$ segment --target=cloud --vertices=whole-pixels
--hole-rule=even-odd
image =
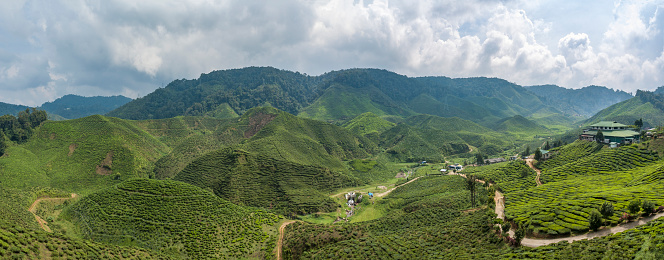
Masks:
[[[404,1],[370,0],[299,1],[295,0],[273,1],[161,1],[97,0],[59,1],[27,0],[0,2],[0,91],[0,101],[34,105],[71,93],[86,95],[109,95],[122,94],[137,98],[177,78],[193,78],[213,70],[253,66],[272,66],[316,75],[332,70],[357,67],[383,68],[411,76],[438,75],[457,77],[489,76],[503,78],[522,85],[551,83],[574,88],[595,84],[631,91],[658,87],[664,77],[664,8],[656,2],[640,1],[620,1],[617,5],[592,3],[545,1],[496,1],[478,0],[460,1],[442,0]],[[555,7],[570,6],[562,12]],[[607,16],[606,9],[614,12]]]

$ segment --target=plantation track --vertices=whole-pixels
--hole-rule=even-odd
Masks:
[[[78,197],[78,195],[73,193],[72,193],[70,198],[50,198],[46,197],[42,198],[39,198],[33,202],[29,208],[29,210],[34,216],[36,220],[39,224],[41,228],[50,233],[52,231],[45,220],[36,214],[36,207],[43,201],[63,201]]]
[[[390,189],[391,190],[386,191],[382,193],[376,194],[376,197],[382,197],[387,195],[397,188],[410,183],[420,178],[421,177],[417,177],[403,184]]]
[[[534,159],[526,159],[526,164],[537,173],[536,177],[536,181],[537,185],[538,186],[542,185],[540,178],[541,170],[535,167],[533,163]]]
[[[640,219],[636,221],[606,229],[598,230],[600,231],[591,232],[581,235],[561,238],[543,239],[524,238],[521,243],[524,246],[532,247],[536,247],[543,246],[564,241],[571,242],[586,239],[590,239],[609,235],[621,232],[638,227],[658,218],[664,216],[664,212],[660,212],[651,216]]]
[[[290,220],[283,223],[282,223],[278,230],[279,232],[279,237],[277,242],[277,246],[276,250],[277,250],[276,254],[276,258],[277,260],[281,260],[282,259],[282,255],[283,239],[285,231],[285,227],[290,224],[296,222],[292,220]]]

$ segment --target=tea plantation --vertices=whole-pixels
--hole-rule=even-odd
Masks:
[[[162,181],[143,179],[133,179],[84,197],[66,210],[62,217],[75,223],[81,233],[86,239],[118,245],[136,246],[164,253],[177,258],[245,258],[250,256],[270,258],[276,242],[276,224],[280,218],[262,210],[238,206],[218,197],[211,193],[195,186],[175,181]]]
[[[464,188],[465,180],[458,176],[443,176],[439,177],[423,177],[412,183],[398,188],[381,202],[383,209],[388,212],[386,216],[375,220],[351,224],[319,225],[297,222],[287,226],[284,244],[284,258],[289,259],[432,259],[486,258],[494,256],[505,246],[501,239],[492,231],[491,218],[484,210],[472,211],[466,214],[460,210],[470,208],[469,194]]]
[[[335,172],[325,168],[298,164],[237,149],[227,148],[207,154],[191,163],[181,172],[176,175],[174,179],[212,190],[219,196],[237,204],[272,209],[284,214],[298,213],[303,214],[321,211],[328,212],[336,209],[339,205],[325,194],[339,188],[357,186],[361,182],[356,178],[342,172]]]

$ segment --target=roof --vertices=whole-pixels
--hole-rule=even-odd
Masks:
[[[541,154],[546,154],[550,151],[547,150],[540,149]]]
[[[589,126],[592,127],[627,127],[627,125],[622,124],[615,121],[601,121],[597,123]]]
[[[616,130],[612,131],[608,130],[603,130],[602,133],[604,137],[629,137],[638,136],[639,134],[638,132],[630,130]],[[597,134],[597,131],[589,131],[585,134],[592,135],[594,135],[593,136]]]

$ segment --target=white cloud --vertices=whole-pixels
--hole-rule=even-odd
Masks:
[[[102,95],[123,94],[133,97],[144,95],[176,78],[192,78],[212,70],[254,66],[272,66],[316,75],[331,70],[358,67],[383,68],[411,76],[438,75],[457,77],[483,76],[500,77],[519,84],[558,84],[565,87],[580,87],[595,84],[632,91],[636,89],[651,89],[661,85],[664,77],[664,8],[655,1],[620,1],[615,7],[610,3],[588,3],[549,1],[494,1],[480,0],[462,1],[442,0],[408,1],[366,0],[300,1],[132,1],[126,0],[104,1],[55,1],[29,0],[0,2],[0,95],[0,100],[34,105],[65,94]],[[614,10],[611,15],[603,10]]]

